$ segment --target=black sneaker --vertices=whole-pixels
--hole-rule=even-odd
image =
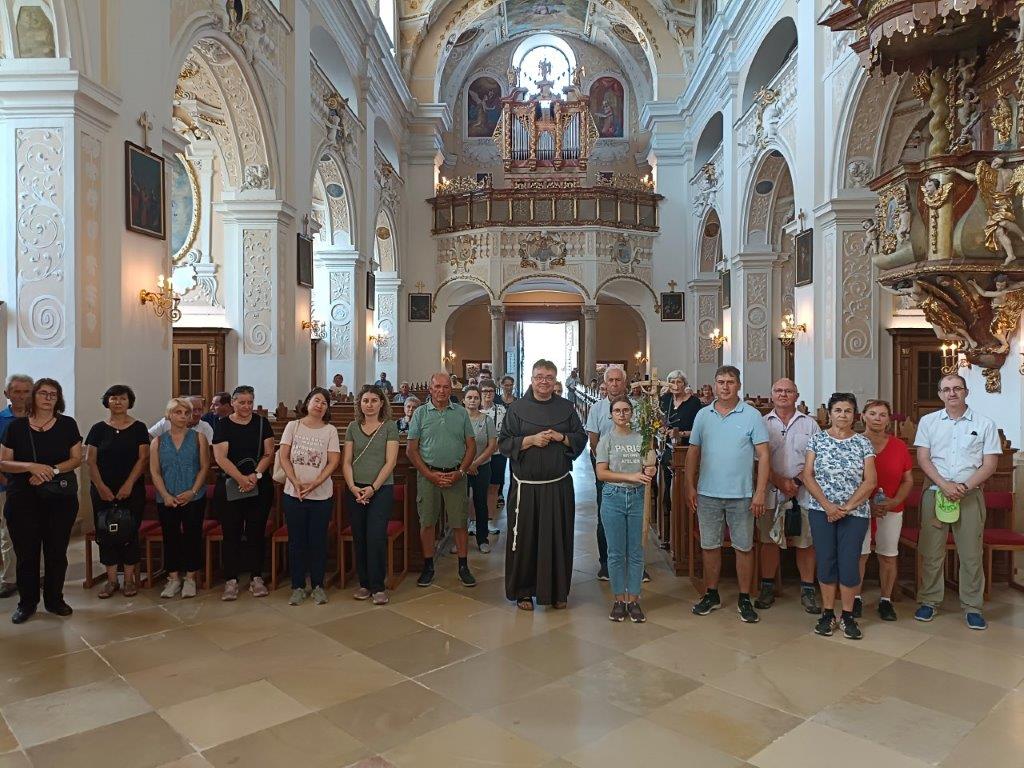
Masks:
[[[468,566],[460,566],[458,572],[459,578],[464,587],[474,587],[477,585],[477,581]]]
[[[765,584],[761,586],[758,596],[754,602],[754,606],[758,609],[769,609],[775,601],[773,586]]]
[[[861,618],[863,614],[863,599],[859,596],[855,598],[853,606],[852,614],[855,619]]]
[[[47,612],[62,617],[70,616],[73,612],[73,610],[62,598],[60,601],[50,605],[44,605]]]
[[[610,620],[616,622],[623,622],[627,616],[627,611],[626,604],[621,601],[614,601],[609,617]]]
[[[822,609],[817,600],[817,596],[815,590],[811,589],[801,589],[801,604],[807,613],[816,615],[822,613]]]
[[[692,607],[692,613],[700,616],[707,615],[711,612],[721,607],[721,601],[719,596],[706,593],[699,602]]]
[[[643,623],[647,621],[646,616],[640,606],[638,601],[632,601],[626,606],[626,610],[630,619],[634,623]]]
[[[599,571],[596,578],[600,581],[610,581],[609,577],[607,565],[605,564],[600,566]]]
[[[880,600],[878,606],[878,613],[880,618],[884,621],[897,621],[897,616],[891,600]]]
[[[835,625],[835,614],[831,611],[824,611],[814,627],[815,633],[822,636],[828,637],[832,636]]]
[[[839,624],[840,627],[843,631],[844,635],[847,639],[856,640],[862,639],[863,634],[854,618],[841,618]]]
[[[417,581],[417,587],[427,587],[431,585],[434,579],[435,573],[433,566],[427,566],[425,565]]]
[[[652,580],[646,569],[643,570],[642,579],[642,583],[648,583]]]
[[[738,603],[737,607],[741,620],[746,623],[755,623],[759,622],[759,617],[749,599],[741,599]]]

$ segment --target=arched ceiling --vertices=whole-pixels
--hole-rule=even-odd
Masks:
[[[653,84],[653,98],[674,98],[683,89],[684,61],[692,50],[695,0],[400,0],[400,42],[402,66],[414,95],[422,101],[438,101],[439,82],[450,56],[461,48],[460,58],[472,60],[503,42],[533,33],[547,31],[576,36],[600,47],[617,60],[638,59],[646,64],[646,73]]]

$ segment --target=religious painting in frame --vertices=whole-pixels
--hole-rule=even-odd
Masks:
[[[591,112],[597,128],[599,138],[623,138],[625,125],[625,110],[624,89],[622,83],[614,77],[607,76],[599,78],[591,85],[589,94]]]
[[[408,322],[431,322],[432,318],[432,293],[410,293],[408,297]]]
[[[165,167],[163,158],[136,144],[126,140],[125,145],[125,176],[126,228],[132,231],[162,240],[166,239],[166,217],[165,213],[164,184]]]
[[[181,153],[175,153],[175,161],[171,162],[170,174],[169,215],[170,247],[173,264],[184,258],[193,247],[198,235],[200,223],[200,203],[198,181],[194,168],[189,160]]]
[[[501,117],[502,109],[501,99],[502,95],[501,88],[497,81],[490,77],[484,76],[478,78],[472,82],[467,91],[466,103],[467,115],[467,137],[472,138],[490,138],[493,134]]]
[[[721,305],[722,309],[727,309],[731,307],[731,270],[726,270],[721,273],[722,285],[722,296]]]
[[[660,294],[661,316],[661,321],[685,321],[685,294],[678,292],[663,292]]]
[[[369,269],[366,274],[366,310],[375,311],[375,273]]]
[[[813,227],[798,233],[795,239],[796,263],[796,269],[795,286],[805,286],[813,283]]]
[[[313,252],[313,239],[298,232],[297,237],[297,285],[312,289],[314,285]]]

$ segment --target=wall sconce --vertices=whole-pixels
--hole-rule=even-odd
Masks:
[[[378,329],[375,333],[371,333],[368,337],[368,339],[375,349],[378,349],[386,344],[390,335],[385,331]]]
[[[784,316],[782,320],[781,330],[778,337],[784,346],[791,346],[794,342],[800,333],[805,333],[807,328],[805,323],[796,323],[794,315],[790,313]]]
[[[713,332],[709,336],[710,339],[715,349],[721,349],[728,341],[728,337],[724,336],[719,328],[715,328]]]
[[[174,291],[171,277],[166,279],[163,274],[158,276],[156,292],[141,289],[139,294],[141,306],[152,302],[154,312],[157,317],[169,316],[172,322],[176,322],[181,319],[181,312],[179,308],[180,296]]]
[[[319,340],[325,338],[327,329],[326,325],[323,321],[311,319],[309,320],[302,321],[301,326],[302,330],[306,330],[310,331],[311,339],[315,339]]]
[[[965,355],[960,350],[962,344],[958,341],[947,342],[939,346],[942,354],[942,365],[941,370],[944,375],[952,375],[957,373],[960,368],[970,368],[971,364],[966,359]]]
[[[636,351],[634,354],[634,359],[637,366],[641,366],[646,364],[650,359],[640,351]]]

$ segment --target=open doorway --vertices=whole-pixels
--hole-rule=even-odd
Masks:
[[[519,364],[517,380],[526,384],[529,380],[533,363],[540,359],[551,360],[558,367],[558,380],[564,382],[573,368],[578,367],[579,341],[579,320],[569,321],[522,321],[516,323],[516,338],[519,342]]]

